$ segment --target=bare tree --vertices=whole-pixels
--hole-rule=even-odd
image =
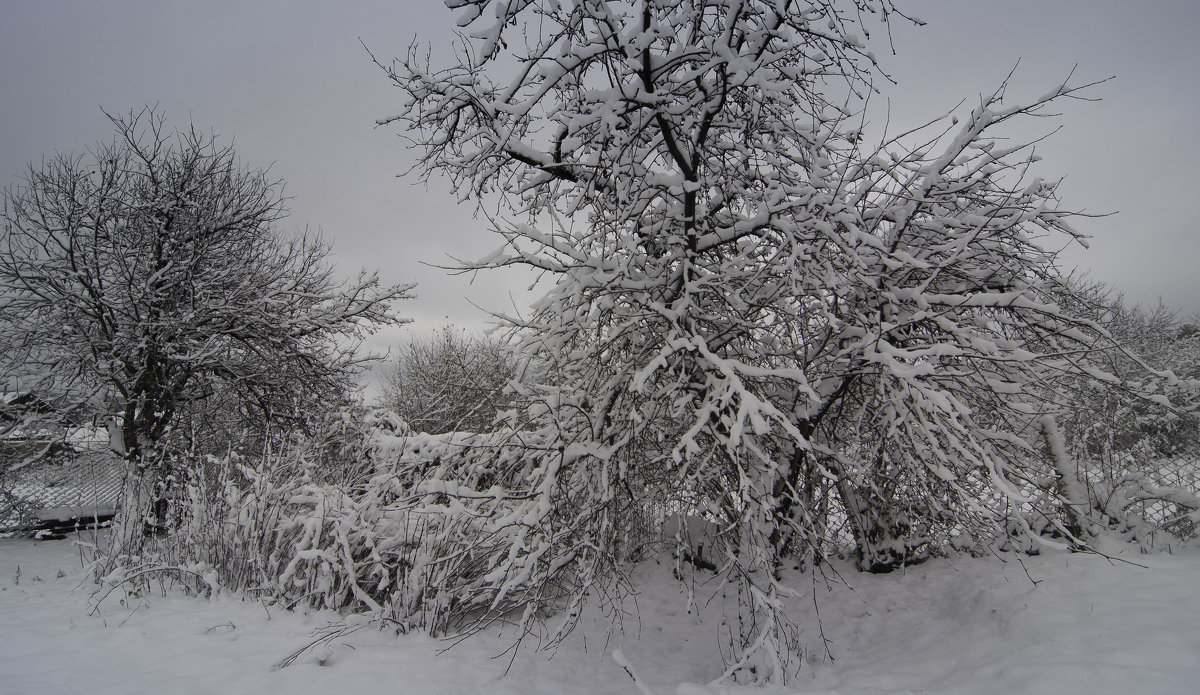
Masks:
[[[465,331],[448,326],[427,337],[415,337],[407,344],[399,347],[395,363],[383,387],[382,405],[393,410],[413,431],[437,434],[454,431],[485,432],[495,427],[498,412],[511,406],[511,399],[504,391],[517,374],[517,366],[508,345],[490,336],[469,334]]]
[[[80,156],[58,155],[28,169],[24,181],[5,190],[0,247],[0,353],[5,372],[25,390],[69,399],[99,415],[112,415],[113,446],[126,456],[134,473],[123,513],[128,521],[140,523],[152,499],[181,474],[180,464],[160,446],[182,408],[201,402],[218,388],[267,422],[289,422],[311,403],[342,397],[362,359],[355,353],[358,339],[380,326],[398,321],[391,304],[408,296],[409,286],[382,287],[376,275],[364,272],[350,282],[341,281],[329,259],[329,246],[312,235],[285,236],[276,226],[285,213],[282,184],[242,164],[232,147],[195,129],[169,130],[162,114],[150,109],[109,117],[116,131],[114,140]]]

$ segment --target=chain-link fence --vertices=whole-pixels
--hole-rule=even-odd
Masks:
[[[120,459],[107,450],[67,452],[6,472],[0,482],[0,532],[16,532],[32,530],[70,521],[112,517],[122,492],[124,468]]]
[[[1081,473],[1095,504],[1111,514],[1122,513],[1127,517],[1143,522],[1145,528],[1168,533],[1182,541],[1189,541],[1197,536],[1198,526],[1196,522],[1197,506],[1200,501],[1200,454],[1190,452],[1174,457],[1138,459],[1131,456],[1083,467]]]
[[[112,516],[119,502],[123,484],[124,468],[120,459],[107,450],[61,454],[9,472],[0,481],[0,532],[26,531],[46,526],[48,521]],[[1094,500],[1102,507],[1119,507],[1125,514],[1142,520],[1148,528],[1171,534],[1183,542],[1195,538],[1200,530],[1195,520],[1195,507],[1187,504],[1200,496],[1200,455],[1137,462],[1126,460],[1117,465],[1082,464],[1079,471]],[[849,555],[854,549],[854,539],[839,506],[833,503],[823,513],[823,550],[831,555]],[[1113,505],[1113,497],[1122,495]]]

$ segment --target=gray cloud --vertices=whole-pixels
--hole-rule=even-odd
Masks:
[[[57,151],[81,151],[110,132],[99,108],[119,111],[157,103],[177,125],[192,122],[235,140],[246,163],[266,167],[288,183],[292,227],[319,229],[331,241],[347,275],[361,267],[376,268],[390,282],[419,281],[418,299],[403,308],[421,331],[447,322],[479,327],[489,319],[479,308],[507,311],[528,301],[528,277],[452,276],[423,264],[485,255],[500,243],[469,205],[457,205],[441,182],[427,187],[396,177],[410,167],[414,157],[395,130],[374,128],[374,120],[391,114],[396,94],[360,45],[360,38],[384,60],[402,52],[414,35],[443,49],[451,39],[452,16],[435,2],[282,2],[160,3],[131,1],[11,3],[0,27],[0,172],[5,183],[15,181],[25,163]],[[930,24],[921,29],[897,25],[892,38],[897,53],[879,58],[899,84],[885,89],[893,125],[913,125],[993,88],[1020,59],[1013,95],[1027,98],[1041,94],[1073,69],[1081,80],[1118,76],[1093,91],[1100,103],[1069,103],[1063,110],[1063,130],[1039,146],[1045,178],[1067,177],[1063,188],[1067,207],[1120,214],[1077,223],[1092,238],[1092,251],[1070,250],[1065,257],[1144,304],[1163,300],[1186,311],[1200,311],[1200,274],[1192,268],[1200,255],[1190,174],[1200,150],[1193,125],[1200,103],[1193,76],[1200,73],[1200,48],[1191,36],[1200,25],[1200,7],[1188,2],[1142,4],[1080,0],[1053,2],[958,3],[918,0],[901,5]],[[398,331],[372,340],[379,349],[404,338]],[[1053,130],[1056,122],[1038,122],[1030,133]]]

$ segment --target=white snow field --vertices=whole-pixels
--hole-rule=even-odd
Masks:
[[[834,660],[825,659],[815,619],[811,576],[797,577],[796,586],[804,594],[792,608],[806,651],[793,662],[798,672],[786,686],[752,687],[710,684],[722,671],[719,601],[703,604],[708,587],[699,587],[700,614],[691,616],[667,565],[649,561],[634,576],[640,588],[620,631],[605,642],[607,622],[588,621],[552,654],[524,644],[509,667],[511,636],[486,632],[447,651],[448,643],[420,635],[399,636],[369,626],[308,652],[283,669],[272,666],[314,639],[314,631],[340,618],[332,613],[293,613],[226,595],[210,601],[170,593],[123,601],[115,593],[90,615],[94,586],[84,583],[78,548],[69,541],[0,540],[0,693],[221,693],[314,693],[515,694],[555,693],[659,695],[954,693],[1150,694],[1200,692],[1200,552],[1193,548],[1172,554],[1141,555],[1132,547],[1108,549],[1122,554],[1116,562],[1094,555],[1053,552],[1036,557],[936,560],[897,575],[873,576],[844,571],[853,588],[817,581],[817,603]],[[618,648],[641,678],[638,684],[613,659]]]

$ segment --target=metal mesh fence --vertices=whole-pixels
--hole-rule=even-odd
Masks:
[[[119,502],[123,484],[124,467],[118,458],[104,449],[61,456],[10,472],[0,480],[0,532],[26,529],[49,519],[112,513]],[[1080,473],[1093,498],[1102,504],[1115,494],[1135,488],[1143,493],[1156,491],[1163,494],[1159,497],[1129,502],[1124,511],[1142,520],[1150,527],[1168,533],[1183,541],[1194,539],[1200,530],[1194,519],[1193,508],[1172,499],[1175,490],[1193,498],[1200,497],[1200,456],[1187,456],[1138,461],[1130,457],[1102,462],[1085,462],[1080,465]],[[821,540],[824,552],[830,555],[848,555],[854,550],[854,539],[839,504],[832,502],[822,511]],[[990,501],[1003,506],[1004,501],[998,498]]]
[[[1140,460],[1130,456],[1106,465],[1085,466],[1082,473],[1093,497],[1103,504],[1116,497],[1116,503],[1108,506],[1123,507],[1126,514],[1136,516],[1152,528],[1166,532],[1183,541],[1195,539],[1198,529],[1193,515],[1197,511],[1193,504],[1200,495],[1200,455],[1191,452],[1181,456]]]
[[[8,472],[0,482],[0,532],[18,531],[28,529],[48,520],[75,518],[111,514],[118,504],[122,490],[124,469],[121,461],[109,451],[86,451],[79,453],[61,455]]]

